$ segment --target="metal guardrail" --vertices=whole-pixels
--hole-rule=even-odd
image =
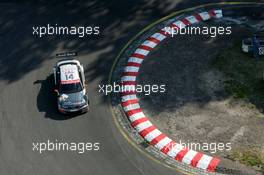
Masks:
[[[253,49],[252,38],[249,38],[242,40],[242,51],[246,53],[254,52],[253,51]],[[260,42],[259,55],[264,55],[264,39],[260,39],[259,42]]]

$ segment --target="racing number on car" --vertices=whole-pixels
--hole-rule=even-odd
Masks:
[[[73,80],[74,78],[74,77],[72,73],[70,74],[66,74],[65,76],[66,80]]]

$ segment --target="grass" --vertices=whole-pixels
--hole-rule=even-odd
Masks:
[[[260,112],[264,112],[264,82],[263,78],[264,74],[264,56],[258,60],[254,58],[249,54],[243,53],[241,49],[241,42],[234,42],[233,46],[229,49],[221,50],[212,62],[212,66],[217,69],[225,75],[224,87],[227,94],[235,99],[242,99],[249,103],[244,107],[251,109],[257,108]],[[264,162],[263,158],[260,153],[258,155],[257,151],[252,151],[255,149],[246,149],[242,150],[237,150],[231,153],[228,157],[229,159],[240,162],[246,165],[251,166],[258,167],[259,171],[264,172]]]
[[[253,149],[249,149],[251,150],[237,150],[233,152],[232,153],[232,154],[228,156],[228,158],[234,161],[238,161],[244,164],[249,166],[253,166],[257,168],[260,172],[264,172],[264,160],[260,157],[260,153],[257,153],[259,152]]]
[[[263,112],[264,100],[264,83],[263,79],[264,67],[264,56],[258,60],[254,58],[249,54],[243,53],[241,49],[241,43],[236,41],[231,48],[220,51],[216,58],[212,62],[212,66],[216,68],[220,71],[224,73],[226,80],[224,81],[224,85],[227,95],[234,97],[236,99],[238,98],[247,100],[255,105]]]

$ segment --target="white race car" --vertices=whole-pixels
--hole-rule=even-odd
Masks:
[[[55,84],[55,90],[54,90],[57,94],[57,100],[58,108],[59,112],[63,113],[80,112],[87,112],[89,109],[89,101],[88,96],[86,90],[84,71],[83,67],[78,60],[72,58],[72,56],[76,56],[78,54],[70,52],[68,53],[57,54],[57,57],[62,57],[62,59],[58,61],[55,65],[53,69]]]

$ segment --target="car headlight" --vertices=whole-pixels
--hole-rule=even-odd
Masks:
[[[63,108],[63,101],[60,97],[58,100],[58,106],[62,108]]]
[[[61,96],[57,99],[59,99],[59,102],[63,101],[64,98]]]
[[[85,105],[87,101],[84,99],[83,98],[81,104],[84,105]]]
[[[62,100],[63,101],[59,101],[58,106],[61,108],[67,108],[67,104],[64,104],[66,103]]]
[[[61,94],[63,95],[60,95],[59,99],[58,97],[59,101],[65,101],[68,97],[69,96],[65,94]]]

